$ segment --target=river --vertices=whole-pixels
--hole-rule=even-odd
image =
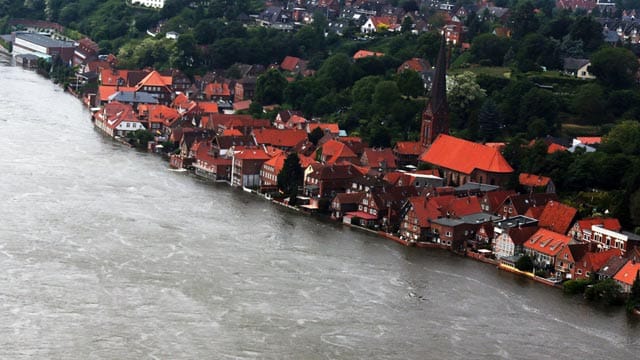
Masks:
[[[207,184],[185,174],[168,171],[166,162],[156,156],[126,148],[104,137],[93,128],[88,111],[76,100],[33,72],[0,64],[0,220],[0,358],[113,359],[640,359],[640,323],[628,318],[622,309],[606,310],[591,306],[579,297],[567,297],[557,290],[442,251],[410,248],[355,230],[303,216],[227,186]]]

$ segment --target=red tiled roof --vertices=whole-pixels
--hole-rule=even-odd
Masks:
[[[361,211],[355,211],[353,212],[348,212],[344,215],[351,216],[352,216],[367,220],[377,220],[377,216],[369,214],[365,212]]]
[[[615,256],[621,256],[622,252],[620,249],[613,248],[600,252],[590,252],[586,253],[584,258],[582,260],[588,265],[590,264],[592,270],[595,272],[599,271],[609,260],[611,258]]]
[[[397,72],[399,73],[406,70],[412,70],[419,73],[424,72],[430,70],[431,66],[430,67],[429,61],[421,58],[413,58],[406,61],[398,67]]]
[[[164,105],[148,105],[148,121],[151,123],[161,123],[165,126],[170,126],[181,117],[177,110]]]
[[[221,83],[216,82],[212,83],[209,83],[205,88],[204,93],[209,97],[222,96],[226,96],[227,97],[231,95],[231,92],[227,83]]]
[[[225,129],[222,133],[221,135],[224,136],[243,136],[243,134],[237,129]]]
[[[622,268],[618,272],[613,278],[618,281],[628,285],[632,285],[638,275],[638,273],[640,270],[640,262],[632,260],[628,260]]]
[[[290,129],[286,129],[282,130],[270,128],[271,129],[254,129],[253,134],[255,140],[258,145],[265,144],[280,147],[286,147],[290,148],[295,146],[302,141],[306,139],[308,135],[304,130]]]
[[[274,168],[274,172],[275,174],[279,174],[283,167],[287,156],[284,152],[281,152],[265,162],[262,166],[271,166]]]
[[[622,227],[618,219],[616,218],[603,218],[597,217],[595,218],[590,218],[579,220],[578,223],[580,229],[585,229],[590,230],[593,225],[597,225],[601,226],[606,229],[617,232],[621,231]]]
[[[248,148],[234,153],[234,158],[244,160],[265,160],[265,161],[270,159],[270,157],[263,149],[259,148]]]
[[[390,148],[378,149],[370,148],[366,148],[361,158],[362,165],[373,167],[382,167],[383,161],[387,168],[396,168],[396,163],[394,155]]]
[[[470,174],[476,169],[496,173],[512,173],[513,169],[496,149],[477,143],[472,142],[447,135],[440,134],[426,152],[420,158],[421,161],[452,170],[465,174]]]
[[[486,192],[485,196],[489,204],[491,212],[495,212],[499,205],[503,203],[507,197],[515,194],[515,191],[511,190],[498,190],[494,191]]]
[[[566,151],[567,149],[567,148],[561,145],[555,143],[551,143],[548,147],[547,152],[549,154],[551,154],[558,151]]]
[[[525,212],[524,216],[535,219],[539,220],[540,219],[545,208],[545,206],[532,206]]]
[[[296,70],[296,66],[301,60],[302,59],[296,57],[290,56],[286,56],[280,65],[280,68],[287,71],[293,72]]]
[[[549,201],[545,206],[543,211],[539,219],[539,226],[545,228],[561,233],[567,233],[577,213],[577,209],[574,208],[556,201]]]
[[[335,163],[339,160],[353,160],[357,159],[356,154],[347,146],[343,143],[334,140],[330,140],[321,146],[322,152],[322,157],[326,159],[326,163],[330,164]]]
[[[332,134],[338,134],[340,129],[339,130],[339,125],[334,123],[309,123],[308,126],[308,132],[310,133],[317,128],[319,128],[323,130],[324,131],[328,131]]]
[[[570,243],[571,237],[542,228],[541,228],[524,243],[524,247],[541,253],[553,257],[559,253],[562,249]]]
[[[128,104],[124,104],[116,101],[105,105],[103,111],[95,114],[100,117],[106,126],[114,130],[122,121],[133,122],[137,122],[139,121],[133,110],[132,106]]]
[[[424,150],[420,142],[416,141],[400,141],[396,143],[394,148],[395,152],[401,155],[412,155],[419,156]]]
[[[444,206],[442,210],[445,216],[447,215],[454,217],[460,217],[468,215],[482,212],[479,199],[475,196],[458,198],[460,197],[454,197],[449,203]]]
[[[429,221],[441,217],[441,213],[437,204],[429,199],[419,196],[421,197],[411,197],[409,200],[411,204],[413,210],[418,220],[418,225],[421,227],[429,227],[430,225]]]
[[[163,76],[158,72],[154,70],[150,73],[137,84],[136,87],[138,89],[144,86],[170,87],[173,81],[171,76]]]
[[[600,144],[602,139],[601,137],[577,137],[577,140],[581,142],[581,143],[585,145],[589,145]]]
[[[355,60],[367,57],[378,56],[378,57],[383,56],[384,56],[384,53],[379,52],[375,52],[366,50],[359,50],[353,55],[353,59]]]
[[[212,102],[198,102],[197,104],[200,110],[203,114],[218,113],[219,109],[217,104]]]
[[[334,197],[334,201],[337,201],[336,200],[342,204],[358,204],[362,199],[365,195],[363,192],[354,192],[352,193],[339,193]]]
[[[295,124],[303,124],[307,123],[307,119],[306,119],[303,117],[296,114],[294,114],[289,118],[288,123]],[[337,124],[336,125],[337,127]]]
[[[525,173],[521,173],[519,176],[519,181],[520,185],[532,187],[544,187],[548,185],[551,180],[549,177],[542,176]]]
[[[233,106],[233,110],[236,111],[246,110],[249,109],[252,102],[252,100],[245,100],[241,101],[238,101],[234,102]]]
[[[502,150],[506,147],[506,143],[502,142],[488,142],[483,145],[488,146],[496,149],[497,151],[502,152]]]
[[[101,70],[100,75],[101,84],[104,86],[114,86],[114,87],[118,85],[117,80],[120,78],[126,82],[128,70],[114,70],[110,68],[106,68]],[[121,84],[124,85],[126,84]]]

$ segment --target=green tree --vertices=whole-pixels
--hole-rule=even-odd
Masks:
[[[518,259],[515,264],[516,268],[521,271],[530,272],[533,270],[534,265],[532,259],[528,255],[524,255]]]
[[[572,103],[573,111],[580,116],[578,123],[584,124],[595,125],[603,122],[607,118],[606,109],[605,93],[601,86],[595,83],[591,83],[580,86],[573,98]]]
[[[525,1],[518,4],[512,14],[510,19],[513,32],[513,39],[521,39],[526,35],[537,31],[539,26],[538,18],[535,15],[535,8],[531,1]]]
[[[639,66],[637,58],[630,50],[620,47],[612,48],[608,47],[597,51],[592,56],[590,70],[603,84],[616,88],[623,88],[631,86],[634,83],[636,74]]]
[[[279,174],[277,176],[277,181],[278,189],[290,198],[289,203],[291,205],[295,205],[298,192],[298,188],[302,185],[304,174],[298,155],[295,152],[288,155],[284,162],[283,167]]]
[[[603,44],[602,25],[590,16],[579,16],[571,26],[569,35],[574,40],[581,40],[584,45],[584,49],[589,52],[594,51]]]
[[[480,87],[476,80],[476,75],[470,71],[466,71],[461,74],[447,77],[447,99],[452,117],[452,122],[455,128],[464,128],[469,122],[472,113],[479,109],[486,96],[485,90]]]
[[[609,278],[610,279],[603,280],[592,286],[587,288],[585,292],[585,296],[588,300],[600,302],[608,306],[616,305],[620,305],[624,303],[622,296],[621,288],[619,284],[614,281],[613,279]]]
[[[640,307],[640,271],[638,271],[635,279],[631,288],[630,294],[627,299],[626,306],[628,312],[631,312],[636,309]]]
[[[490,141],[494,139],[499,136],[500,126],[500,113],[496,104],[491,98],[487,98],[483,103],[479,111],[478,118],[479,132],[480,138],[486,141]]]
[[[538,119],[543,119],[542,123],[538,122],[537,121],[536,126],[544,125],[545,132],[552,133],[557,129],[557,116],[559,105],[556,98],[552,92],[548,90],[535,87],[531,89],[524,95],[520,101],[519,122],[520,129],[527,129],[533,120]]]
[[[256,89],[254,99],[262,105],[274,104],[278,104],[282,103],[284,91],[287,86],[287,81],[279,71],[275,69],[271,69],[258,77],[256,85]]]
[[[338,89],[343,89],[353,84],[353,70],[351,61],[347,55],[343,53],[338,53],[328,58],[323,64],[317,72],[317,76],[319,80],[325,83],[328,87]]]
[[[419,74],[412,70],[408,69],[403,71],[396,76],[396,82],[399,89],[402,95],[410,97],[417,97],[424,94],[424,84]]]
[[[500,66],[503,64],[504,58],[509,48],[509,40],[489,33],[485,33],[474,38],[472,42],[470,51],[474,62],[481,63],[488,62],[487,65]]]
[[[635,156],[640,155],[640,122],[632,120],[626,120],[613,127],[608,134],[603,137],[602,146],[602,150],[610,154],[622,153]]]

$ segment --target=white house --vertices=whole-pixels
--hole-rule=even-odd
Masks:
[[[132,0],[132,4],[139,4],[143,6],[155,8],[163,8],[165,0]]]

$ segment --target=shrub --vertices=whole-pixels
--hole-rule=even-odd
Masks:
[[[590,280],[586,279],[580,279],[576,280],[570,280],[566,281],[563,285],[563,289],[564,293],[569,294],[577,294],[584,293],[584,292],[587,287],[591,282]]]

